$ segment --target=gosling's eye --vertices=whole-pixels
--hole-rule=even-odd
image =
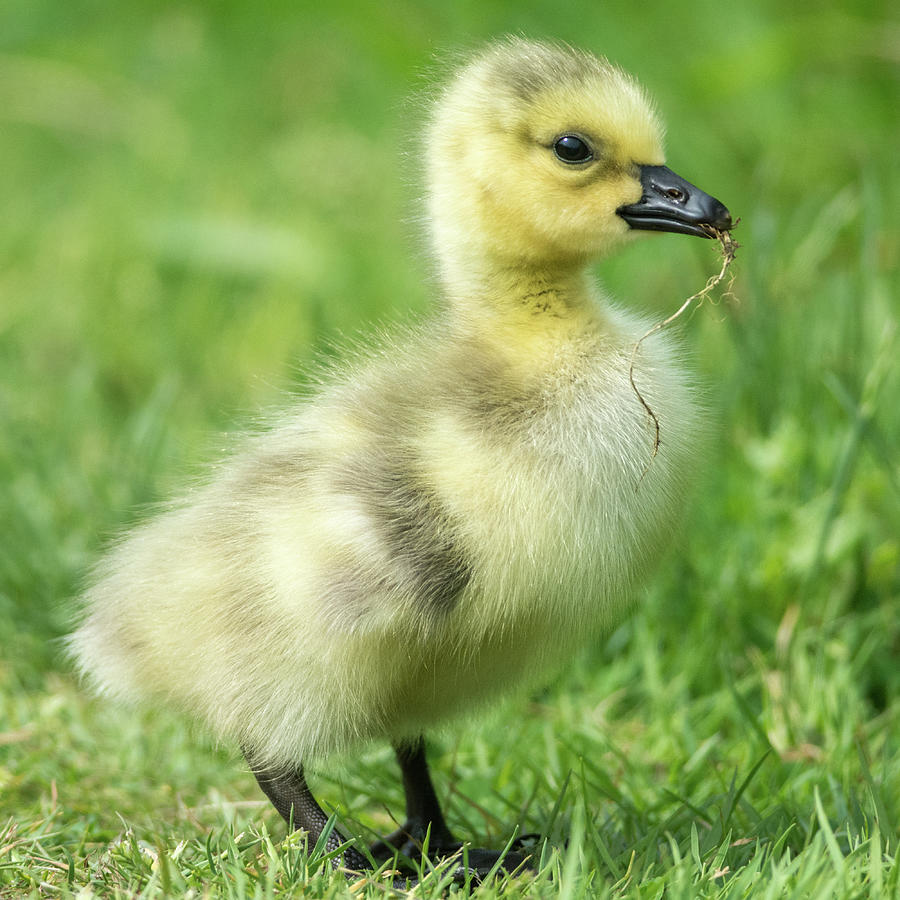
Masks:
[[[557,158],[566,163],[582,163],[593,159],[593,153],[589,145],[581,137],[569,133],[558,138],[554,143],[553,148]]]

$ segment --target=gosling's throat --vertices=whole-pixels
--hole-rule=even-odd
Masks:
[[[502,362],[508,376],[526,383],[551,371],[588,335],[592,336],[607,329],[606,318],[594,287],[584,268],[496,266],[467,283],[465,290],[459,282],[446,286],[450,314],[462,337],[475,341]]]
[[[443,270],[445,293],[453,308],[460,311],[479,310],[484,314],[498,319],[535,318],[545,319],[549,328],[554,320],[562,322],[576,318],[587,307],[591,306],[594,293],[584,265],[536,265],[493,263],[485,261],[476,266],[471,265],[452,271]]]
[[[551,277],[544,273],[539,273],[529,278],[520,280],[510,285],[503,302],[511,308],[531,316],[541,316],[565,320],[571,319],[586,303],[586,293],[583,286],[578,279]]]

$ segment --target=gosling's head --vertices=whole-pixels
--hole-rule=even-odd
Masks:
[[[702,225],[730,229],[731,217],[723,205],[665,168],[661,125],[645,93],[631,77],[607,61],[563,45],[538,43],[513,38],[494,44],[460,71],[435,106],[427,146],[429,210],[435,248],[447,272],[471,266],[531,266],[561,268],[576,266],[610,251],[625,240],[631,229],[669,230],[708,237]]]

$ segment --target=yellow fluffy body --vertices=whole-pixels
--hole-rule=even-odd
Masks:
[[[585,274],[585,264],[624,241],[629,227],[614,211],[642,196],[635,165],[662,163],[661,135],[653,111],[634,81],[609,64],[565,47],[510,40],[493,46],[462,70],[435,105],[428,141],[428,210],[445,303],[432,319],[345,365],[313,396],[254,439],[181,502],[124,538],[99,567],[71,645],[81,667],[103,691],[130,697],[156,696],[185,709],[271,764],[294,764],[372,739],[409,737],[514,687],[532,683],[617,622],[670,534],[680,507],[699,422],[689,380],[665,340],[658,335],[643,343],[634,374],[663,427],[664,444],[643,478],[653,443],[653,426],[629,384],[630,351],[647,324],[613,307]],[[568,131],[586,135],[603,154],[602,165],[572,171],[553,156],[553,138]]]

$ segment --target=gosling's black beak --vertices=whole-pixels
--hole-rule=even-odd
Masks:
[[[701,225],[725,231],[732,227],[732,219],[728,210],[721,202],[697,188],[665,166],[641,165],[640,178],[644,194],[639,202],[618,208],[617,213],[634,229],[654,230],[689,234],[707,238],[712,237]]]

